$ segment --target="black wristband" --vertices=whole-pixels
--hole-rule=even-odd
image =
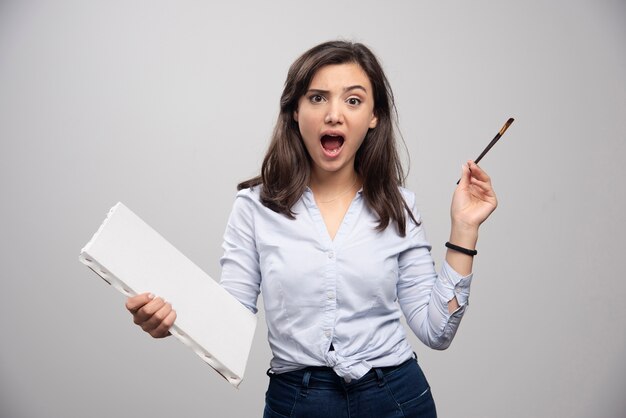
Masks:
[[[446,247],[455,251],[457,251],[470,256],[473,256],[477,255],[477,250],[472,250],[462,247],[453,244],[449,242],[446,242],[445,245]]]

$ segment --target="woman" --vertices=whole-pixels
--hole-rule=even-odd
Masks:
[[[436,349],[448,348],[466,308],[479,226],[498,205],[488,175],[471,161],[463,166],[461,180],[454,193],[451,209],[451,230],[448,250],[440,274],[436,274],[413,194],[403,187],[403,171],[398,158],[393,128],[395,111],[392,92],[377,58],[362,44],[337,41],[320,44],[301,55],[291,66],[282,96],[280,115],[259,176],[241,183],[225,233],[221,284],[246,307],[255,312],[258,293],[263,291],[269,341],[273,354],[264,417],[436,417],[433,397],[400,324],[401,309],[411,329],[424,344]],[[145,294],[128,299],[127,306],[138,325],[155,338],[166,336],[177,315],[170,305],[157,297]]]

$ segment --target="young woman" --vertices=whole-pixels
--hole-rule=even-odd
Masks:
[[[221,284],[246,307],[255,313],[258,294],[263,291],[269,342],[273,353],[264,417],[436,417],[431,391],[400,324],[401,310],[415,336],[433,349],[445,349],[451,343],[467,305],[474,251],[480,225],[498,205],[488,175],[471,161],[463,165],[461,180],[452,198],[449,247],[440,274],[436,273],[412,193],[403,188],[404,175],[397,153],[394,132],[395,110],[392,91],[376,57],[362,44],[337,41],[318,45],[303,54],[290,68],[282,96],[278,120],[259,176],[241,183],[225,233]],[[138,325],[155,338],[166,336],[177,315],[168,302],[147,293],[128,299],[127,306]]]

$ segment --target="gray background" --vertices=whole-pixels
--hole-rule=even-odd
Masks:
[[[300,53],[317,43],[339,37],[371,45],[383,63],[396,94],[401,128],[412,162],[407,186],[416,191],[436,260],[441,261],[449,227],[449,201],[463,161],[475,157],[510,115],[517,120],[481,165],[492,175],[501,205],[481,231],[470,309],[450,350],[435,353],[411,338],[429,379],[442,417],[622,417],[626,415],[626,329],[624,309],[625,200],[626,64],[626,4],[622,1],[376,2],[372,1],[258,2],[161,1],[0,1],[0,264],[3,270],[0,285],[0,417],[177,417],[260,417],[270,356],[262,317],[243,384],[236,391],[176,339],[154,341],[134,326],[123,306],[124,298],[77,261],[78,254],[115,202],[122,200],[214,278],[218,278],[221,239],[238,181],[257,173],[277,113],[279,96],[288,66]]]

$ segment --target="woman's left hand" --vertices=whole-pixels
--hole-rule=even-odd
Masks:
[[[489,216],[497,208],[497,199],[491,183],[491,180],[487,173],[472,161],[468,161],[468,163],[463,165],[461,179],[454,193],[451,206],[451,215],[453,224],[457,224],[459,226],[477,229]]]

